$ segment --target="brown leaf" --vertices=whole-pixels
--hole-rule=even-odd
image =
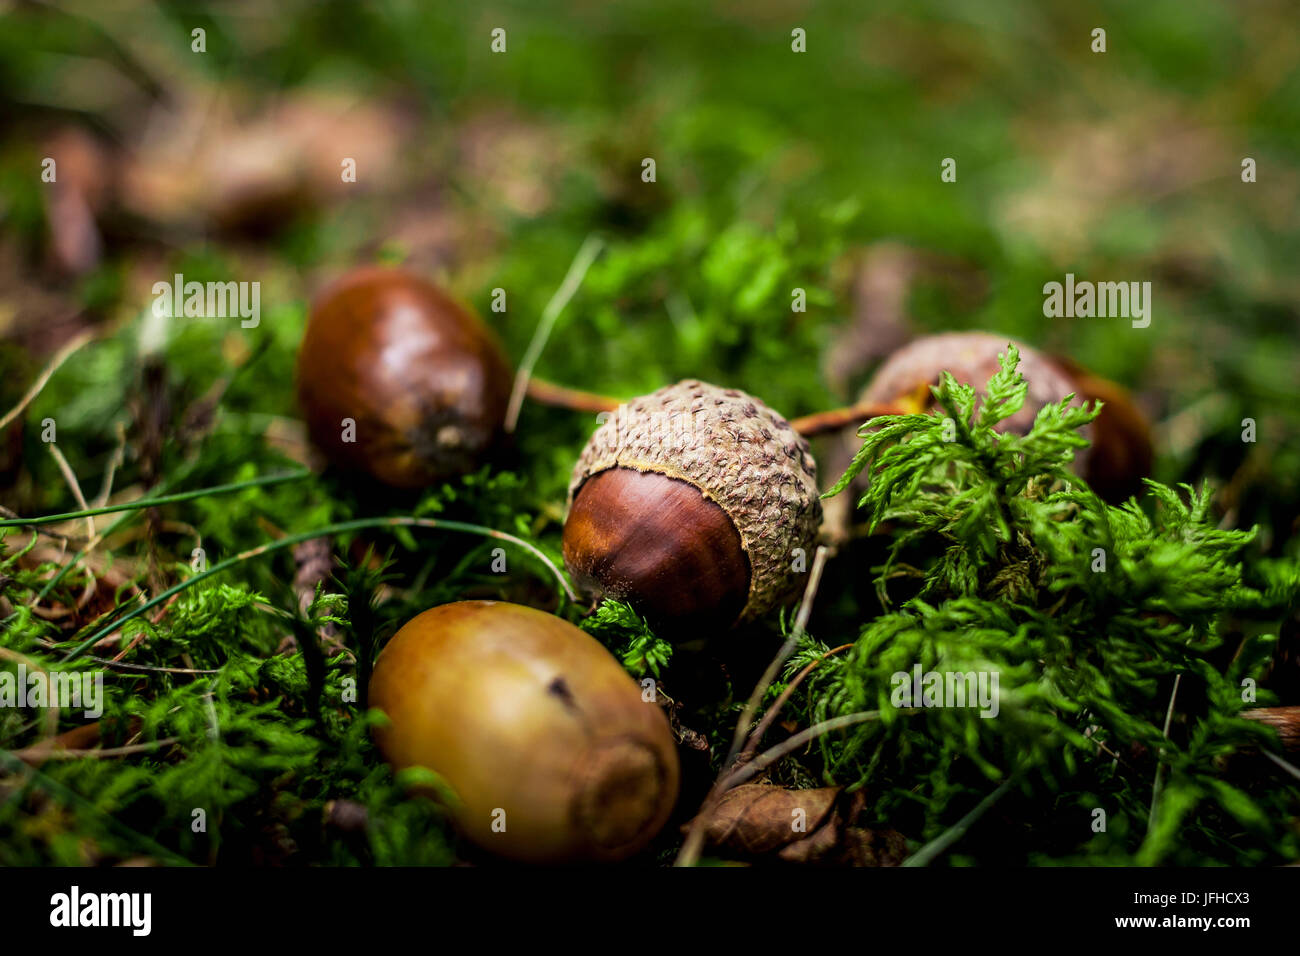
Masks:
[[[60,272],[71,275],[81,275],[93,269],[100,261],[103,245],[96,217],[103,204],[109,178],[110,157],[107,151],[86,132],[70,127],[60,131],[45,147],[45,154],[56,161],[56,179],[42,192],[49,229],[50,255]]]
[[[764,785],[750,784],[737,787],[725,793],[714,809],[705,828],[705,840],[710,845],[725,848],[747,855],[762,855],[801,839],[822,824],[834,805],[839,789],[790,790]],[[802,810],[801,831],[793,828]]]
[[[899,866],[908,855],[906,839],[898,831],[891,829],[874,830],[858,827],[847,827],[838,832],[828,827],[823,827],[803,840],[783,848],[778,855],[782,861],[807,865],[869,867]]]
[[[290,217],[321,207],[327,200],[345,198],[364,185],[387,183],[405,142],[405,124],[399,112],[324,92],[301,92],[264,103],[237,103],[211,89],[196,90],[188,109],[157,111],[122,176],[122,201],[130,211],[162,224],[211,224],[229,233],[261,235],[280,227]],[[356,161],[357,184],[342,181],[342,160],[346,158]]]
[[[1243,711],[1240,716],[1271,726],[1277,732],[1284,749],[1290,752],[1300,752],[1300,706],[1282,706],[1278,707],[1260,708]]]
[[[875,831],[854,826],[866,802],[861,791],[846,795],[841,788],[791,790],[760,784],[747,784],[728,791],[712,811],[705,827],[705,843],[710,846],[738,856],[750,858],[773,857],[785,862],[806,864],[866,866],[896,865],[906,854],[906,840],[894,830]]]

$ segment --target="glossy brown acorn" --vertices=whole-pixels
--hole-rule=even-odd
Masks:
[[[739,617],[748,599],[750,579],[749,562],[736,527],[724,510],[686,481],[661,474],[618,467],[599,472],[586,481],[575,498],[564,528],[563,547],[566,563],[580,592],[633,600],[639,612],[657,623],[686,619],[703,626],[727,627]]]
[[[384,712],[391,723],[376,729],[376,740],[386,759],[397,769],[418,766],[435,771],[454,793],[452,812],[465,835],[487,850],[517,860],[548,863],[619,860],[640,851],[664,825],[678,796],[679,766],[673,738],[662,708],[643,699],[640,687],[598,642],[568,622],[532,608],[500,602],[466,601],[436,607],[413,618],[392,638],[379,657],[370,686],[370,704]]]
[[[811,559],[821,518],[815,466],[806,441],[783,418],[749,394],[686,380],[630,402],[598,428],[576,464],[570,486],[570,506],[563,533],[563,558],[580,589],[589,596],[622,599],[663,629],[666,636],[688,638],[766,613],[796,592]]]
[[[398,269],[365,266],[347,274],[321,294],[309,317],[297,362],[298,396],[312,439],[338,468],[367,473],[386,485],[415,490],[475,469],[499,438],[512,376],[493,335],[472,313],[425,279]]]
[[[1022,434],[1028,432],[1040,407],[1074,394],[1076,404],[1099,399],[1105,404],[1100,414],[1082,433],[1092,442],[1079,458],[1080,471],[1091,487],[1107,500],[1119,501],[1141,491],[1141,479],[1151,473],[1153,454],[1148,425],[1122,387],[1094,376],[1071,361],[1048,356],[1016,342],[1020,355],[1019,370],[1029,385],[1025,405],[1001,427]],[[938,384],[945,370],[960,382],[983,389],[1000,367],[999,359],[1011,339],[982,331],[928,335],[895,351],[876,372],[862,397],[862,402],[893,403],[906,410],[927,411],[933,404],[932,386]]]

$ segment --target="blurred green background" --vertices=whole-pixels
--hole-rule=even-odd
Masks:
[[[2,98],[0,320],[8,338],[47,352],[83,324],[129,330],[159,275],[260,279],[266,320],[256,333],[192,322],[169,330],[178,385],[196,396],[225,373],[222,358],[274,341],[263,365],[285,373],[309,297],[323,279],[360,260],[401,260],[445,282],[486,314],[492,288],[507,290],[508,312],[490,316],[517,360],[582,238],[595,231],[610,243],[551,340],[537,374],[575,386],[626,397],[690,375],[752,390],[791,417],[849,398],[903,327],[906,332],[984,327],[1064,355],[1133,389],[1156,424],[1162,480],[1219,478],[1239,523],[1294,521],[1300,463],[1296,403],[1300,175],[1300,40],[1291,3],[998,4],[994,3],[820,3],[418,4],[105,3],[7,4],[0,39]],[[1064,277],[1153,282],[1153,325],[1141,330],[1112,319],[1044,319],[1042,285]],[[41,157],[62,151],[78,163],[101,238],[98,255],[77,255],[76,237],[52,235],[49,192],[35,178]],[[94,470],[108,451],[115,403],[101,400],[101,363],[82,357],[58,378],[46,402],[90,395],[70,418],[87,446],[79,466]],[[250,376],[224,398],[230,413],[291,414],[288,374]],[[341,156],[358,159],[358,184],[338,183]],[[846,348],[856,322],[879,347]],[[1242,417],[1260,423],[1255,446],[1239,441]],[[794,287],[808,290],[808,312],[789,311]],[[640,181],[642,158],[656,159],[657,183]],[[1241,182],[1242,158],[1256,160],[1258,182]],[[957,182],[940,182],[940,162],[956,159]],[[507,52],[490,51],[492,29],[506,29]],[[1093,28],[1107,30],[1107,52],[1091,52]],[[883,308],[863,291],[899,287]],[[807,53],[792,53],[792,29],[806,30]],[[191,52],[193,28],[206,29],[206,53]]]
[[[1294,3],[1181,0],[1044,4],[912,0],[865,5],[768,0],[538,3],[86,2],[0,4],[0,406],[11,407],[49,357],[81,335],[93,336],[53,376],[1,450],[0,503],[24,515],[75,509],[77,501],[39,433],[42,419],[56,419],[60,449],[90,497],[113,472],[112,491],[139,496],[165,476],[173,487],[202,487],[276,471],[308,456],[293,400],[292,365],[311,297],[327,280],[360,261],[402,262],[444,284],[486,316],[517,363],[579,246],[594,234],[606,245],[549,340],[536,374],[576,388],[628,398],[687,376],[751,391],[791,418],[852,400],[882,357],[907,338],[933,330],[990,329],[1071,359],[1129,388],[1152,423],[1160,481],[1212,482],[1224,526],[1260,526],[1256,555],[1295,555],[1300,481],[1300,47]],[[188,504],[167,537],[111,539],[117,588],[169,583],[198,539],[214,558],[374,508],[328,479]],[[511,467],[436,490],[401,510],[454,513],[530,535],[555,556],[570,466],[595,423],[592,416],[527,405]],[[260,281],[262,320],[255,330],[221,319],[147,321],[152,284],[178,273],[190,280]],[[486,545],[405,539],[416,569],[390,616],[499,584],[476,571]],[[1152,325],[1137,330],[1122,318],[1045,319],[1042,286],[1070,272],[1081,279],[1152,282]],[[842,587],[864,569],[832,575],[813,630],[829,643],[875,609]],[[240,584],[269,594],[293,573],[288,560],[248,569]],[[111,590],[52,625],[69,635],[114,604]],[[235,627],[211,607],[191,609],[218,636]],[[228,640],[276,645],[273,625]],[[42,158],[57,158],[59,183],[40,182]],[[358,182],[340,183],[340,161],[356,159]],[[394,837],[374,858],[406,862]],[[791,312],[793,289],[807,290],[807,312]],[[489,311],[495,288],[507,292],[507,312]],[[956,159],[956,182],[940,181],[944,159]],[[1257,442],[1240,440],[1245,418],[1257,422]],[[1106,53],[1092,52],[1094,28],[1106,30]],[[641,181],[643,159],[655,159],[656,182]],[[1257,163],[1257,182],[1240,178],[1245,157]],[[806,31],[806,52],[792,52],[793,29]],[[490,49],[495,28],[506,30],[506,52]],[[529,585],[515,582],[503,596],[526,600]],[[205,30],[205,53],[193,52],[193,30]],[[78,859],[66,845],[49,857]]]

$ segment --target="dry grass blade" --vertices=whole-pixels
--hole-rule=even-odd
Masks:
[[[559,315],[580,286],[588,270],[603,248],[604,242],[598,236],[592,235],[587,237],[579,249],[561,285],[544,308],[541,319],[517,372],[505,419],[505,431],[510,434],[515,430],[524,397],[527,392],[532,370],[539,359]]]
[[[73,354],[96,337],[98,333],[94,330],[87,330],[78,335],[58,350],[16,406],[0,418],[0,431],[10,425],[40,393],[58,368]]]
[[[775,656],[755,688],[737,724],[730,751],[723,763],[722,772],[707,796],[690,828],[676,861],[675,866],[693,866],[702,850],[704,838],[704,824],[708,814],[722,794],[734,784],[726,774],[741,750],[749,727],[767,689],[775,679],[781,667],[793,652],[806,627],[824,568],[830,552],[825,546],[818,546],[803,597],[789,637]]]

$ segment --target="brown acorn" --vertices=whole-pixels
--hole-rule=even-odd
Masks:
[[[897,350],[880,366],[863,394],[861,402],[892,403],[910,411],[928,411],[934,403],[931,387],[938,384],[944,371],[981,392],[1000,367],[999,356],[1006,351],[1008,343],[1015,344],[1020,353],[1019,370],[1029,386],[1025,406],[1001,424],[1002,429],[1025,435],[1042,406],[1074,394],[1076,405],[1099,399],[1105,403],[1100,415],[1080,432],[1091,444],[1079,457],[1078,468],[1091,487],[1107,500],[1120,501],[1141,490],[1141,478],[1150,474],[1153,456],[1147,422],[1120,386],[1096,377],[1067,360],[1050,357],[1006,337],[984,332],[963,332],[925,336]]]
[[[297,358],[298,397],[313,440],[335,465],[345,470],[364,472],[383,483],[398,488],[417,489],[476,469],[500,437],[512,376],[494,337],[476,316],[431,283],[403,270],[366,266],[350,272],[326,290],[313,307]]]
[[[1100,413],[1092,424],[1092,443],[1082,456],[1084,475],[1090,486],[1105,500],[1118,503],[1143,491],[1142,478],[1150,476],[1154,463],[1154,451],[1149,425],[1146,418],[1136,406],[1127,390],[1115,383],[1093,375],[1073,361],[1054,355],[1052,359],[1073,377],[1079,397],[1090,402],[1099,401],[1103,403]]]
[[[380,654],[370,685],[370,704],[386,714],[389,724],[374,731],[382,754],[398,770],[416,765],[435,771],[453,792],[452,812],[464,833],[478,845],[496,854],[523,861],[548,863],[619,860],[640,851],[664,825],[678,796],[679,766],[672,734],[662,708],[643,699],[640,687],[600,643],[564,620],[525,606],[489,601],[464,601],[436,607],[415,617],[399,630]]]
[[[746,392],[685,380],[629,402],[597,429],[582,453],[572,475],[563,540],[564,561],[583,593],[625,600],[656,624],[675,625],[685,637],[702,628],[724,628],[772,610],[799,589],[801,569],[811,560],[821,519],[815,464],[806,441],[779,415]]]

